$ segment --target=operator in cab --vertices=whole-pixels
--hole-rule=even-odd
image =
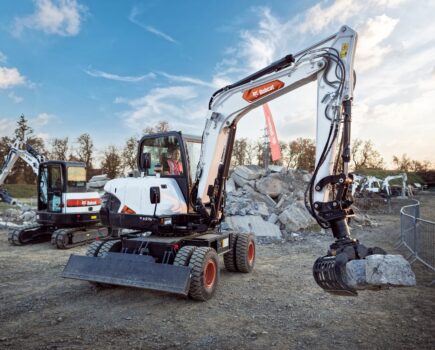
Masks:
[[[172,158],[167,160],[168,165],[169,169],[169,174],[172,175],[182,175],[183,173],[183,169],[181,159],[180,161],[181,154],[180,150],[177,148],[172,151],[171,157]]]

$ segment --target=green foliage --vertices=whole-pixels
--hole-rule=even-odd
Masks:
[[[25,198],[36,197],[37,195],[37,186],[33,184],[6,184],[2,186],[2,187],[6,189],[10,195],[14,198]]]

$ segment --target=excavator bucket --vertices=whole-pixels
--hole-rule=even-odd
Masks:
[[[326,291],[330,293],[335,295],[350,296],[357,296],[357,291],[346,284],[346,270],[345,265],[338,264],[335,256],[325,256],[317,259],[314,264],[313,269],[313,275],[315,280],[320,287]]]
[[[150,256],[131,254],[113,253],[109,253],[103,257],[95,257],[71,255],[69,260],[62,273],[62,277],[67,278],[77,279],[101,283],[140,288],[152,290],[169,292],[177,294],[188,295],[190,280],[190,268],[186,266],[177,266],[166,264],[155,263],[154,259]]]

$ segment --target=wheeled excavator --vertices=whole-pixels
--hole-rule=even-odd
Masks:
[[[13,245],[22,245],[28,243],[38,242],[51,240],[52,244],[57,248],[64,249],[87,243],[94,240],[98,236],[103,235],[107,230],[98,225],[100,221],[101,198],[97,192],[86,192],[86,171],[85,164],[81,162],[72,162],[56,160],[47,160],[30,145],[21,141],[15,141],[4,161],[0,175],[0,183],[2,184],[19,158],[23,159],[32,169],[37,176],[38,199],[37,204],[36,223],[24,227],[8,230],[8,241]],[[9,204],[17,201],[9,196]]]
[[[318,285],[329,293],[355,296],[358,292],[348,285],[345,278],[346,262],[373,254],[386,254],[381,248],[367,248],[349,234],[348,220],[353,214],[350,192],[351,178],[349,174],[352,104],[355,79],[353,65],[358,33],[344,25],[337,33],[295,54],[288,55],[231,85],[221,88],[212,95],[201,143],[200,157],[193,175],[191,154],[187,150],[189,142],[182,133],[174,131],[144,136],[138,146],[138,165],[142,177],[111,180],[106,184],[101,211],[103,225],[129,230],[118,237],[94,242],[88,249],[86,256],[72,255],[63,272],[63,277],[85,280],[99,284],[129,286],[182,294],[197,300],[206,300],[212,297],[219,279],[219,255],[223,256],[225,269],[236,272],[251,272],[254,266],[256,249],[254,235],[247,233],[220,231],[220,223],[224,219],[225,189],[238,122],[251,111],[308,83],[317,81],[317,141],[315,169],[305,193],[306,208],[321,227],[330,229],[335,240],[330,246],[326,255],[318,258],[313,267],[314,278]],[[177,165],[175,174],[167,165],[168,158]]]

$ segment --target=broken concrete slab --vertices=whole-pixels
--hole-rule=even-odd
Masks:
[[[234,179],[230,177],[226,182],[226,186],[225,188],[227,193],[235,192],[236,190],[236,185]]]
[[[269,237],[279,239],[281,239],[281,232],[278,226],[263,220],[261,216],[257,215],[249,215],[245,216],[234,216],[226,217],[225,221],[232,231],[233,230],[237,232],[252,232],[255,236],[262,237]]]
[[[256,181],[256,190],[263,194],[268,195],[272,198],[276,198],[282,194],[291,191],[291,185],[278,173],[273,173],[268,176],[263,178]]]
[[[246,180],[255,180],[259,178],[263,175],[264,171],[263,169],[257,166],[251,166],[238,166],[235,168],[232,176],[235,175],[242,178]]]
[[[242,187],[246,185],[247,184],[251,184],[249,183],[255,184],[254,180],[250,180],[246,179],[243,177],[235,173],[234,172],[231,176],[235,183],[238,187]]]
[[[351,287],[358,290],[371,289],[377,289],[390,286],[414,286],[416,283],[415,276],[408,261],[399,255],[379,255],[378,254],[368,256],[364,259],[351,261],[346,264],[346,274],[345,279],[347,284]]]
[[[377,254],[366,257],[367,264],[366,269],[366,275],[367,283],[371,284],[401,286],[412,286],[416,284],[415,275],[411,268],[409,262],[400,255],[381,255]]]
[[[274,224],[278,221],[278,215],[277,215],[274,213],[272,213],[268,219],[267,221]]]
[[[286,169],[282,166],[274,165],[269,165],[268,168],[269,171],[275,173],[279,173],[285,170]]]
[[[288,207],[279,215],[279,221],[285,225],[287,231],[292,232],[301,230],[306,228],[316,223],[315,221],[308,212],[305,207],[303,207],[298,201],[296,204]]]

